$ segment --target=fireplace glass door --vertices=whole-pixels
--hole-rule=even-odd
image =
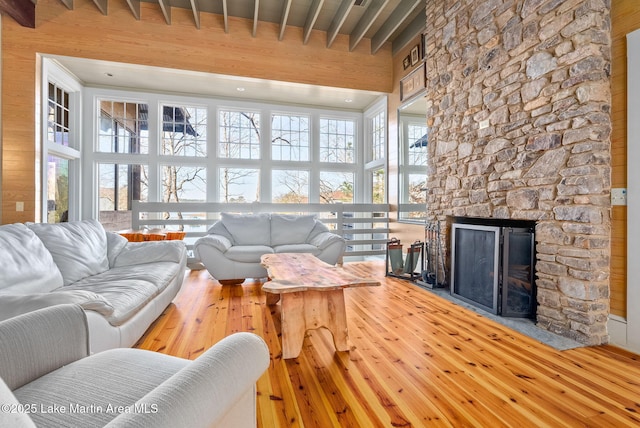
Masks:
[[[499,248],[500,240],[500,227],[465,224],[452,224],[452,248],[451,293],[461,299],[495,314],[498,314],[499,280],[498,276],[500,256]]]
[[[535,247],[534,236],[531,230],[526,228],[504,228],[503,262],[501,315],[508,317],[530,317],[535,309],[535,293],[533,276],[534,272],[534,253]]]

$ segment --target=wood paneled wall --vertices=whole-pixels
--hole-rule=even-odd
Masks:
[[[302,29],[293,27],[288,28],[282,41],[278,41],[279,28],[277,24],[259,23],[256,38],[251,37],[251,21],[230,18],[230,33],[225,33],[221,16],[201,12],[201,29],[195,27],[191,11],[177,8],[172,9],[172,24],[167,26],[159,6],[141,2],[141,21],[136,21],[125,2],[109,1],[109,13],[106,17],[98,11],[92,0],[74,0],[75,10],[69,10],[58,0],[38,0],[35,29],[22,27],[10,18],[2,15],[2,153],[2,223],[39,220],[40,174],[38,163],[36,84],[38,54],[51,54],[267,79],[384,92],[392,92],[393,80],[391,47],[388,43],[375,55],[370,54],[370,40],[364,40],[353,52],[349,52],[349,36],[338,36],[330,49],[326,49],[326,32],[313,31],[307,45],[303,44]],[[16,201],[25,202],[25,212],[16,212]]]
[[[612,167],[612,188],[627,188],[627,84],[626,35],[640,27],[640,6],[636,0],[613,0],[611,4],[612,40],[612,64],[611,77],[612,109],[611,113],[612,123],[611,145]],[[627,279],[626,270],[627,256],[626,252],[627,238],[627,206],[612,206],[611,269],[611,313],[618,316],[626,317],[627,302]]]
[[[388,97],[388,151],[387,155],[388,163],[388,200],[392,207],[392,212],[390,215],[392,220],[390,236],[399,238],[403,244],[409,245],[415,241],[424,239],[424,226],[397,222],[398,217],[397,206],[400,202],[398,168],[399,168],[398,113],[398,109],[402,103],[400,100],[400,80],[412,71],[418,66],[410,67],[405,70],[403,66],[403,59],[409,54],[412,47],[421,43],[421,37],[419,36],[413,40],[403,49],[398,52],[393,58],[393,91]],[[426,110],[425,112],[425,122],[426,120]]]

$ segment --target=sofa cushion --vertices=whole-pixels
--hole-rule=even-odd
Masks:
[[[244,246],[234,246],[230,248],[224,254],[227,259],[238,262],[253,263],[260,263],[261,256],[265,254],[271,254],[274,252],[271,247],[262,245],[248,245]]]
[[[106,233],[102,225],[97,220],[85,220],[76,222],[52,224],[40,223],[32,223],[28,225],[42,241],[51,254],[62,275],[64,285],[69,285],[83,278],[106,271],[110,267],[107,255],[107,240]]]
[[[80,281],[64,288],[69,289],[76,289],[87,290],[100,295],[112,305],[114,309],[110,315],[104,317],[111,325],[116,326],[122,325],[138,312],[158,294],[158,289],[154,284],[146,280],[125,278],[118,279],[109,277],[102,277],[103,281],[99,281],[100,278],[92,277],[84,281]],[[90,279],[91,286],[86,285]]]
[[[120,266],[114,267],[100,274],[85,278],[71,285],[73,288],[79,290],[92,290],[95,285],[116,281],[132,281],[140,280],[145,281],[153,285],[156,289],[158,293],[162,292],[169,284],[173,282],[176,276],[185,274],[181,264],[176,262],[155,262],[128,266]],[[64,287],[65,290],[71,287]]]
[[[109,302],[103,297],[95,293],[84,290],[68,290],[64,287],[50,292],[42,293],[20,294],[0,294],[0,321],[6,319],[25,313],[34,311],[43,308],[63,304],[74,303],[79,305],[86,310],[93,310],[103,315],[109,315],[113,312],[113,308]]]
[[[306,242],[309,235],[313,229],[316,222],[314,215],[293,215],[271,214],[271,245],[275,246],[287,244],[297,244]]]
[[[186,244],[181,240],[172,240],[168,241],[131,242],[127,244],[113,261],[112,267],[139,265],[155,262],[165,262],[180,263],[186,256]]]
[[[45,293],[62,286],[63,282],[62,274],[56,265],[51,254],[35,233],[23,224],[18,223],[0,226],[0,273],[0,293],[18,293],[22,294],[35,293]]]
[[[315,246],[310,244],[306,244],[302,243],[303,244],[291,244],[281,245],[274,247],[274,253],[309,253],[314,255],[318,255],[322,251]]]
[[[224,225],[231,235],[235,245],[262,245],[269,246],[271,243],[270,218],[268,214],[243,214],[221,213],[221,219]]]

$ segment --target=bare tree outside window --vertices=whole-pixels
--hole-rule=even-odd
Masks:
[[[248,159],[260,159],[260,114],[255,112],[232,111],[228,110],[221,110],[219,113],[219,137],[218,156],[221,158],[250,160]]]
[[[320,159],[322,162],[343,163],[354,163],[355,154],[355,140],[356,136],[355,129],[355,121],[351,120],[345,120],[322,118],[320,120],[320,139],[319,143],[320,153]]]
[[[310,158],[310,136],[309,117],[305,116],[278,114],[273,114],[271,123],[272,141],[272,160],[295,161],[308,161]]]
[[[207,109],[189,106],[171,106],[163,105],[162,113],[161,153],[166,156],[199,157],[206,157],[206,143]],[[175,163],[167,163],[162,166],[162,202],[177,202],[206,201],[206,167],[198,165],[186,165]],[[164,212],[164,219],[171,218],[172,213]],[[178,211],[175,215],[179,219],[183,219],[183,213]],[[180,225],[180,231],[185,227]]]
[[[350,172],[323,172],[320,173],[320,203],[334,203],[338,202],[347,203],[352,203],[354,194],[354,174]]]
[[[227,159],[260,160],[260,113],[250,112],[221,110],[219,114],[219,136],[218,157]],[[219,195],[221,202],[249,202],[258,201],[260,192],[258,177],[260,169],[227,167],[220,167],[219,172]]]
[[[276,203],[309,203],[309,172],[305,170],[274,170],[272,173],[272,201]]]

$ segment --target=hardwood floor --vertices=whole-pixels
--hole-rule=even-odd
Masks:
[[[561,352],[421,289],[407,281],[384,276],[384,263],[345,263],[346,270],[364,277],[376,276],[383,286],[346,289],[345,294],[351,348],[350,352],[335,352],[331,335],[323,328],[307,332],[300,357],[283,361],[279,339],[279,310],[267,307],[260,283],[249,282],[238,286],[221,286],[204,271],[191,272],[178,296],[138,343],[138,347],[192,359],[222,338],[237,331],[251,331],[264,338],[271,350],[271,366],[257,383],[258,427],[412,427],[435,426],[466,427],[563,427],[580,426],[607,427],[640,426],[640,357],[611,346],[585,347]]]

